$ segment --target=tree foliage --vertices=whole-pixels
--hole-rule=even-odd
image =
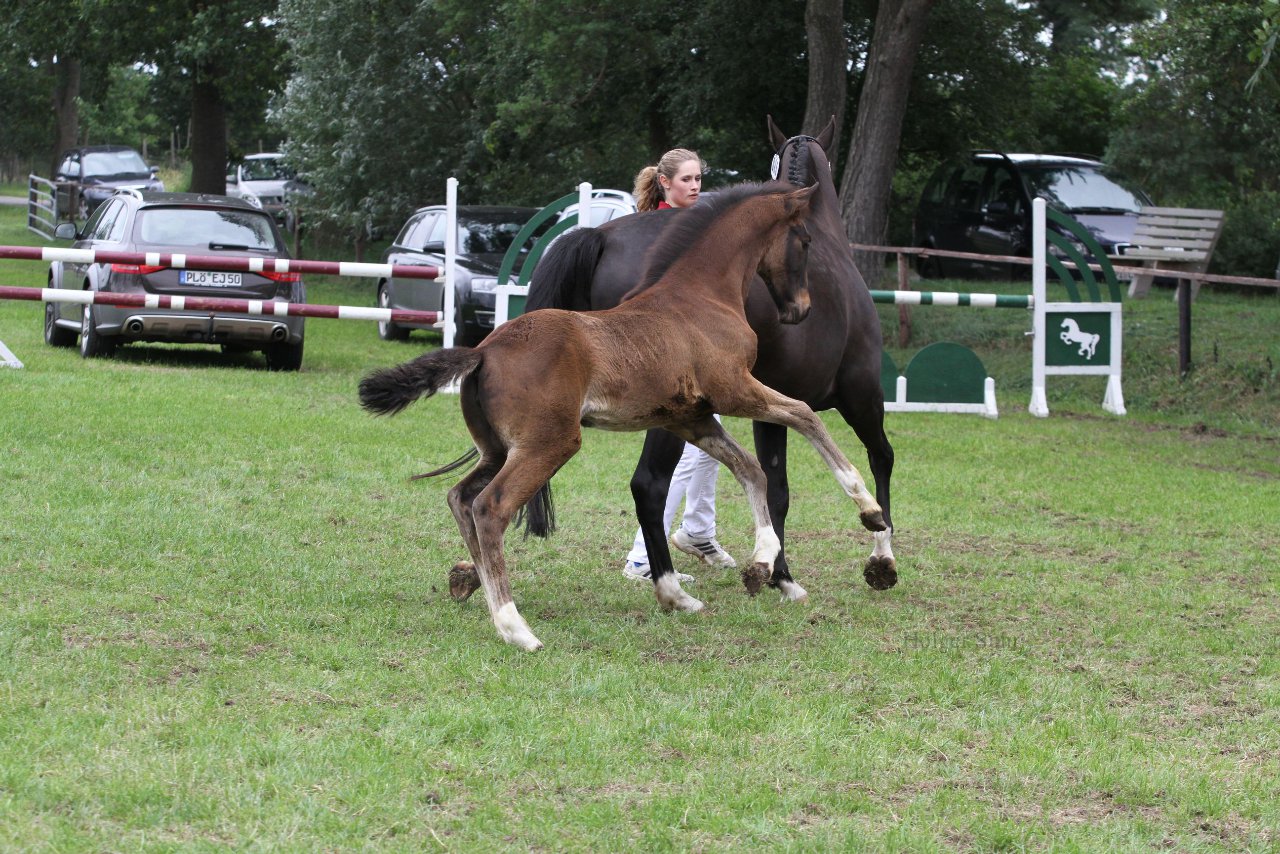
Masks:
[[[1255,68],[1245,47],[1261,22],[1257,3],[1246,0],[1220,0],[1214,3],[1174,0],[1167,17],[1136,32],[1136,45],[1147,73],[1129,88],[1108,151],[1108,158],[1135,177],[1160,204],[1226,209],[1224,231],[1214,258],[1216,270],[1243,275],[1271,275],[1280,256],[1280,175],[1275,168],[1280,158],[1280,93],[1273,87],[1246,89]]]

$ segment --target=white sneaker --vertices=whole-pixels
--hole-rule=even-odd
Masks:
[[[640,563],[633,561],[627,561],[622,571],[623,575],[629,579],[652,582],[652,575],[650,567],[648,563]],[[688,583],[696,581],[694,577],[685,573],[675,572],[676,580],[681,583]]]
[[[669,537],[669,542],[679,550],[700,559],[705,563],[714,567],[735,568],[737,564],[733,557],[726,552],[714,538],[696,542],[683,528],[679,528]]]

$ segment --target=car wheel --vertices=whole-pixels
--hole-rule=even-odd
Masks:
[[[44,340],[48,345],[56,347],[70,347],[75,345],[77,338],[76,331],[60,327],[56,324],[57,314],[57,304],[52,302],[46,302],[44,313]]]
[[[107,357],[115,350],[115,341],[101,334],[97,331],[93,316],[92,306],[86,304],[83,308],[79,347],[79,351],[82,357],[87,358]]]
[[[378,334],[381,339],[387,341],[406,340],[409,335],[409,330],[390,321],[378,321],[377,327]],[[388,282],[381,282],[378,289],[377,302],[378,307],[385,309],[390,308],[390,300]]]
[[[939,279],[944,276],[942,259],[936,256],[917,256],[917,271],[922,278],[927,279]]]
[[[460,309],[455,312],[455,326],[453,343],[455,347],[476,347],[483,341],[484,335],[472,331],[463,321]]]
[[[268,345],[264,351],[268,370],[275,371],[298,371],[302,364],[304,346],[302,341],[296,344],[282,343]]]

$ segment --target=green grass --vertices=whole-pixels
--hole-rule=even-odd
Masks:
[[[1206,293],[1195,307],[1204,336],[1194,377],[1177,382],[1167,299],[1147,299],[1126,309],[1126,419],[1101,413],[1102,380],[1049,386],[1050,419],[1031,418],[1026,314],[917,308],[917,343],[943,333],[979,347],[998,384],[1001,418],[891,414],[886,425],[897,452],[894,504],[901,583],[886,594],[868,590],[859,574],[871,543],[814,453],[793,441],[788,554],[812,604],[783,607],[772,594],[748,600],[734,574],[692,569],[706,613],[664,616],[648,590],[618,574],[633,528],[627,482],[641,437],[594,432],[556,479],[560,531],[547,541],[508,538],[516,599],[547,650],[526,655],[499,642],[479,598],[460,606],[447,599],[446,571],[464,551],[443,498],[448,482],[405,480],[468,446],[455,397],[431,398],[395,419],[369,419],[355,403],[355,385],[364,371],[407,359],[435,342],[382,343],[369,324],[310,320],[303,372],[269,374],[257,355],[228,359],[211,347],[132,347],[103,362],[42,345],[39,303],[0,302],[0,337],[27,365],[0,375],[0,850],[902,850],[1276,850],[1280,845],[1280,643],[1277,639],[1280,485],[1275,377],[1257,366],[1276,359],[1276,301]],[[739,557],[750,550],[750,526],[740,490],[727,476],[720,484],[720,540]],[[312,301],[371,304],[368,283],[312,280]],[[45,265],[3,262],[3,284],[42,284]],[[855,463],[865,459],[849,430],[828,414],[825,420]],[[0,209],[0,244],[25,240],[18,221]]]

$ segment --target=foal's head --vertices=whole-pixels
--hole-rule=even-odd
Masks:
[[[773,229],[757,271],[766,284],[779,313],[779,322],[786,324],[800,323],[810,311],[810,299],[808,289],[808,256],[811,237],[807,222],[816,185],[779,194],[782,212],[778,225]]]

